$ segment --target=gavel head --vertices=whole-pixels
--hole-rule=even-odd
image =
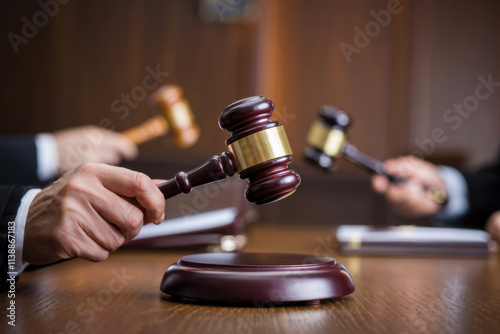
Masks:
[[[327,170],[333,169],[338,158],[342,157],[342,149],[346,140],[345,132],[350,123],[349,117],[341,110],[333,106],[322,106],[319,112],[319,118],[312,126],[307,138],[307,145],[305,152],[305,156],[306,160],[315,164]]]
[[[261,96],[256,96],[243,99],[233,103],[223,110],[219,120],[219,126],[232,135],[226,142],[230,152],[236,163],[241,179],[248,178],[249,184],[245,194],[248,200],[257,204],[266,204],[280,200],[290,195],[296,190],[300,183],[300,176],[289,168],[288,164],[292,161],[292,151],[282,124],[278,122],[270,120],[274,107],[273,101]]]
[[[194,121],[194,117],[187,101],[183,97],[182,89],[180,87],[173,85],[166,85],[157,89],[152,97],[153,103],[158,104],[174,136],[176,146],[183,148],[193,145],[199,139],[199,129]]]

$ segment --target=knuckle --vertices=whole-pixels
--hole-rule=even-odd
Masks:
[[[118,234],[116,237],[114,247],[113,245],[113,250],[115,250],[122,246],[125,243],[126,239],[124,235],[122,234]]]
[[[63,259],[73,257],[77,255],[75,254],[74,254],[73,250],[67,248],[65,243],[63,241],[64,235],[63,238],[59,237],[56,235],[54,235],[49,243],[52,245],[54,253],[55,253],[58,259]]]
[[[84,183],[80,178],[76,177],[73,177],[69,179],[65,186],[65,194],[79,192],[83,191]]]
[[[95,244],[91,245],[78,245],[72,246],[73,257],[74,256],[87,260],[95,262],[99,262],[107,259],[109,255],[109,251]]]
[[[54,227],[54,231],[49,241],[54,253],[60,259],[64,259],[76,257],[96,262],[102,261],[108,258],[110,252],[97,244],[92,242],[90,243],[84,241],[84,236],[78,228],[75,228],[75,222],[79,220],[82,217],[74,216],[75,213],[71,214],[65,214],[63,218]],[[111,247],[117,248],[123,244],[123,236],[119,236],[113,239]]]
[[[106,249],[111,252],[115,251],[116,250],[122,246],[126,239],[125,238],[121,233],[117,233],[119,234],[115,234],[114,237],[109,240]]]
[[[83,173],[86,174],[97,174],[99,170],[99,163],[85,162],[78,167],[78,171]]]
[[[80,241],[73,235],[74,231],[67,227],[67,224],[62,224],[55,232],[52,237],[51,243],[53,246],[54,252],[57,254],[58,258],[65,259],[65,258],[80,257],[81,253]]]
[[[144,173],[138,172],[135,175],[134,180],[134,184],[137,192],[144,193],[146,193],[150,191],[152,183],[151,179],[146,175]]]
[[[73,202],[71,198],[67,196],[62,196],[57,206],[57,209],[60,213],[62,217],[60,218],[65,218],[65,216],[69,214],[72,210],[73,206]],[[61,224],[63,224],[64,220],[60,221],[62,222],[58,222]]]
[[[126,217],[126,222],[127,230],[133,231],[138,229],[143,225],[144,217],[144,213],[136,207],[134,205],[129,211]]]

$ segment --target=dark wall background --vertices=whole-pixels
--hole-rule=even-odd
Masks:
[[[217,119],[221,110],[231,102],[250,95],[263,94],[274,100],[277,107],[276,118],[284,123],[297,158],[293,165],[303,177],[303,185],[294,196],[281,203],[260,209],[269,221],[347,223],[389,223],[398,221],[386,211],[383,200],[371,192],[367,175],[347,163],[342,162],[337,173],[328,176],[304,164],[300,157],[305,145],[305,137],[320,105],[334,104],[349,112],[354,121],[349,133],[350,140],[364,150],[381,159],[409,153],[418,148],[417,142],[430,138],[433,129],[439,127],[445,129],[447,141],[436,144],[428,159],[464,168],[473,167],[493,157],[500,141],[500,92],[494,91],[456,130],[443,120],[443,113],[457,103],[463,103],[479,83],[478,77],[492,75],[494,81],[500,81],[500,38],[500,1],[432,0],[395,1],[287,0],[233,1],[218,0],[206,7],[215,11],[220,22],[208,22],[200,16],[201,0],[183,0],[72,1],[60,6],[27,42],[19,45],[19,52],[15,52],[8,38],[10,32],[21,36],[25,18],[30,22],[43,9],[37,1],[3,1],[0,17],[1,48],[0,135],[31,134],[85,124],[108,124],[120,132],[139,123],[153,114],[145,99],[126,115],[114,112],[111,106],[114,100],[141,84],[149,66],[168,73],[161,83],[181,85],[201,128],[202,138],[193,148],[181,151],[174,148],[168,136],[141,146],[141,159],[134,167],[148,170],[151,161],[158,162],[148,172],[153,173],[191,167],[224,150],[227,135],[217,127]],[[376,26],[374,13],[386,9],[394,5],[398,10],[386,25],[372,31],[369,42],[347,60],[340,47],[343,42],[355,46],[356,27],[365,32],[366,25]],[[233,22],[233,15],[240,10],[235,4],[248,5],[249,17]]]

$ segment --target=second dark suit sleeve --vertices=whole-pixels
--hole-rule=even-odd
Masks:
[[[0,185],[6,185],[23,184],[27,185],[32,184],[38,184],[39,182],[37,175],[37,153],[33,137],[10,137],[8,138],[0,138],[0,157],[2,157],[2,161],[0,164]]]
[[[464,177],[467,183],[468,191],[469,210],[463,220],[463,225],[478,228],[484,228],[486,221],[493,212],[500,210],[500,155],[496,162],[495,162],[482,168],[476,172],[472,173],[464,173]]]

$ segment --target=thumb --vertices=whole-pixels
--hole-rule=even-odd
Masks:
[[[167,181],[168,180],[158,179],[153,179],[153,183],[154,181],[155,185],[158,185]]]

